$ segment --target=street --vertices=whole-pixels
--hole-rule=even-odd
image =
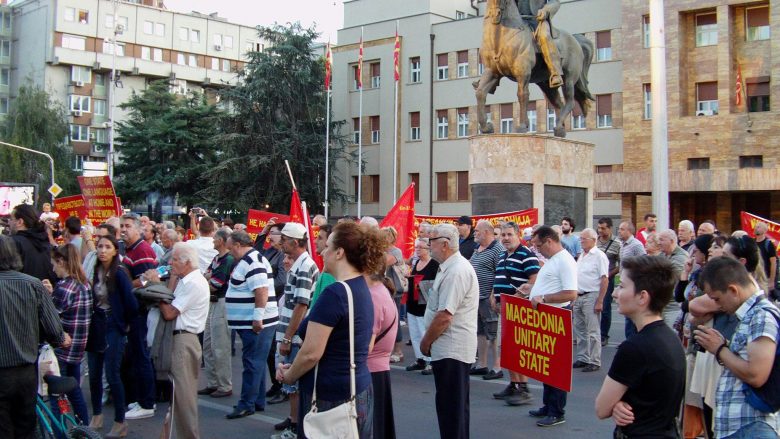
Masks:
[[[540,383],[531,380],[530,387],[534,399],[531,405],[512,407],[492,398],[492,393],[499,391],[508,383],[506,371],[503,380],[485,381],[478,377],[471,377],[471,437],[476,439],[487,438],[493,439],[531,437],[536,439],[565,437],[584,438],[601,438],[611,436],[614,425],[611,420],[598,421],[594,411],[594,400],[610,365],[618,344],[623,340],[624,317],[618,314],[613,304],[613,321],[610,342],[603,350],[601,371],[584,373],[579,370],[573,370],[573,391],[569,395],[566,410],[566,423],[557,427],[541,428],[535,425],[536,419],[528,416],[528,410],[541,406],[542,388]],[[417,372],[406,372],[404,368],[413,356],[411,346],[404,346],[404,362],[392,366],[391,376],[397,438],[435,438],[439,436],[435,409],[433,376],[424,376]],[[200,433],[203,439],[267,438],[274,433],[273,424],[284,420],[290,407],[287,403],[266,406],[266,411],[242,419],[226,420],[225,416],[237,401],[240,388],[241,366],[239,345],[232,363],[234,392],[233,397],[216,399],[205,396],[199,396]],[[145,439],[159,437],[164,415],[168,407],[168,403],[160,403],[154,418],[130,421],[128,438]],[[114,407],[109,405],[104,411],[106,428],[104,434],[109,430]],[[200,386],[204,387],[204,376],[201,372]],[[405,341],[408,334],[404,327]],[[88,385],[83,386],[88,394]]]

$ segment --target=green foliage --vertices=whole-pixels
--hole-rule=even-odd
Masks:
[[[288,159],[302,200],[307,202],[312,212],[321,211],[324,198],[326,107],[326,96],[324,92],[324,62],[312,55],[311,48],[317,34],[314,28],[304,29],[298,23],[285,26],[258,27],[259,37],[269,43],[264,52],[249,52],[249,62],[239,73],[239,85],[224,90],[220,96],[230,110],[224,114],[220,123],[222,131],[216,135],[214,142],[222,152],[216,165],[207,174],[210,184],[200,192],[222,211],[233,210],[243,211],[268,205],[271,210],[285,214],[289,208],[291,185],[284,162]],[[331,122],[330,169],[335,161],[344,158],[346,141],[337,135],[339,123]],[[334,184],[335,179],[331,171],[329,188],[331,204],[345,200],[345,194]]]
[[[71,149],[64,141],[68,136],[67,114],[64,107],[53,100],[47,91],[35,86],[24,85],[19,88],[17,96],[0,128],[0,135],[5,142],[47,153],[55,160],[55,180],[64,190],[62,195],[71,195],[79,192],[76,175],[72,169],[72,156]],[[0,181],[27,183],[35,183],[39,185],[39,198],[44,200],[50,197],[46,191],[51,184],[50,161],[44,156],[0,145]]]
[[[218,118],[218,109],[213,105],[207,103],[204,95],[193,93],[186,97],[177,96],[169,91],[169,85],[166,79],[154,82],[140,94],[134,92],[130,99],[119,107],[129,111],[127,119],[118,123],[116,145],[120,158],[115,171],[117,190],[126,205],[132,202],[143,202],[148,192],[158,192],[162,196],[178,196],[178,203],[185,206],[205,200],[195,195],[206,183],[203,174],[212,167],[216,157],[216,149],[211,141]]]

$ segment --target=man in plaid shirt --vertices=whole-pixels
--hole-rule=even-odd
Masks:
[[[714,429],[716,438],[749,438],[754,439],[777,438],[780,430],[780,420],[777,413],[765,413],[757,410],[747,403],[743,389],[744,383],[757,389],[765,384],[773,366],[778,339],[778,324],[771,312],[778,313],[777,309],[756,286],[745,268],[738,260],[727,257],[710,259],[702,272],[700,280],[708,297],[724,311],[735,315],[739,321],[734,334],[729,342],[717,330],[700,326],[694,333],[696,341],[716,358],[724,368],[717,386]]]

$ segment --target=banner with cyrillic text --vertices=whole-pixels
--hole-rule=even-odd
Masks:
[[[502,329],[501,366],[570,393],[572,386],[572,316],[569,310],[539,303],[537,310],[533,308],[529,300],[502,293],[501,298]]]
[[[484,219],[490,221],[494,227],[503,222],[515,222],[521,229],[532,226],[538,223],[538,207],[524,210],[487,215],[471,215],[473,226],[476,226],[478,221]],[[416,230],[421,222],[427,222],[431,224],[450,223],[454,224],[459,217],[455,216],[439,216],[415,215],[415,228]]]
[[[73,216],[81,219],[83,225],[86,223],[87,215],[87,211],[84,200],[83,195],[74,195],[72,196],[56,198],[53,207],[53,211],[59,214],[59,221],[64,224],[65,220],[69,217]]]

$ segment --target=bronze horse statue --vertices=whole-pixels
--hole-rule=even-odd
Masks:
[[[591,101],[595,100],[589,91],[587,77],[594,50],[593,43],[582,35],[574,35],[558,29],[554,30],[556,36],[554,40],[562,57],[563,83],[561,87],[551,88],[548,82],[550,74],[537,48],[532,28],[523,19],[537,19],[533,17],[526,17],[521,15],[514,0],[489,0],[484,21],[482,45],[480,50],[484,71],[479,80],[473,83],[476,92],[479,127],[482,133],[493,133],[493,124],[486,120],[485,106],[487,94],[493,94],[501,79],[505,77],[517,82],[517,96],[521,111],[516,132],[523,133],[528,132],[528,118],[526,110],[529,98],[528,83],[535,83],[542,91],[555,110],[557,123],[553,133],[558,137],[565,137],[566,133],[564,123],[573,110],[575,100],[580,104],[583,114],[586,115]],[[558,88],[562,88],[563,96],[562,102]]]

